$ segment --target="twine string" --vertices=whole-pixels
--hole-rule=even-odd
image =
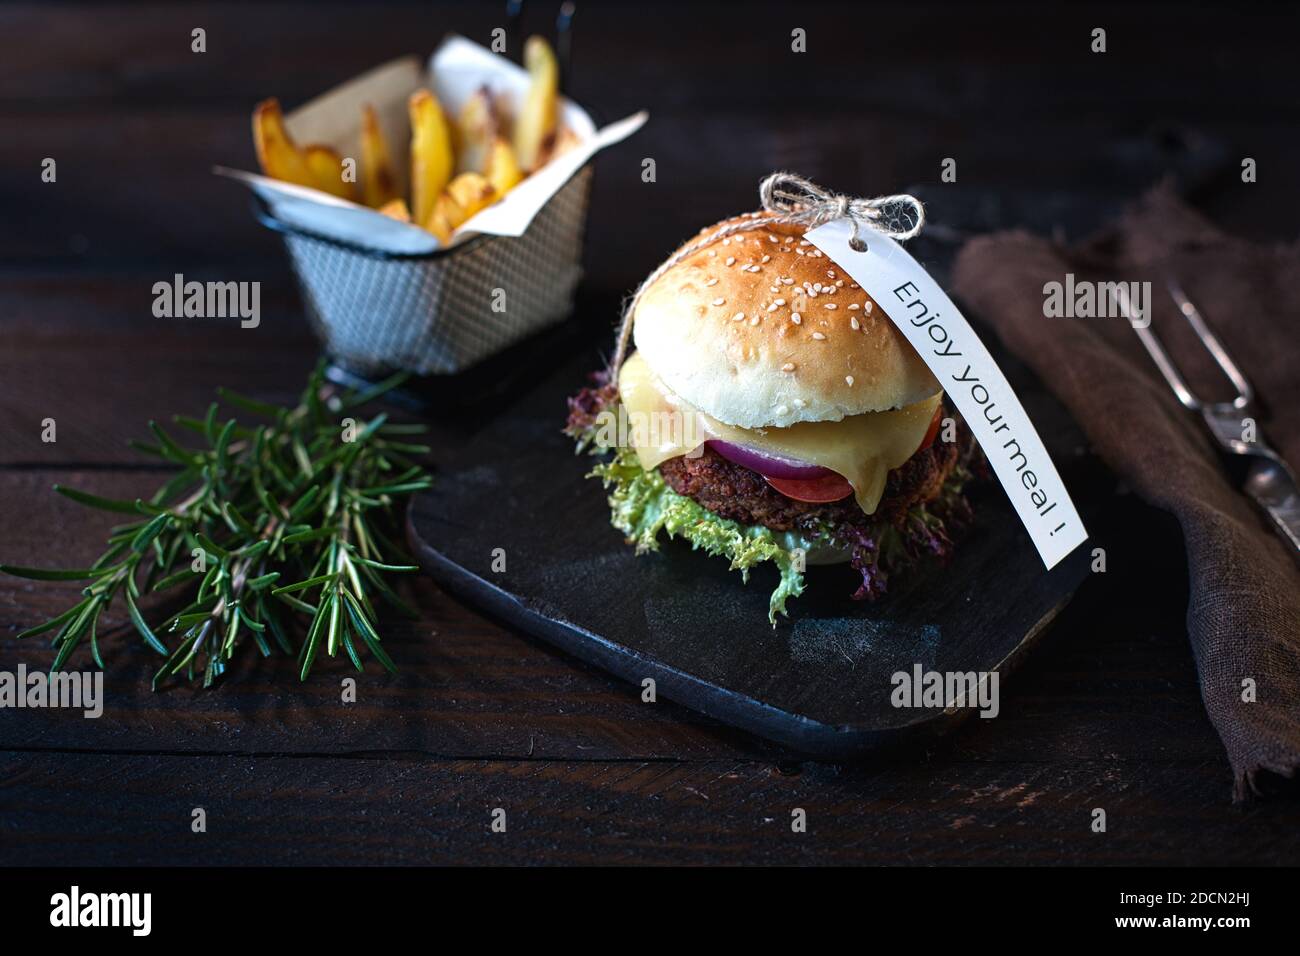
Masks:
[[[680,249],[657,267],[637,288],[624,309],[620,324],[615,353],[609,367],[610,381],[615,381],[625,358],[631,337],[633,313],[643,293],[667,271],[690,256],[722,239],[741,232],[768,228],[774,224],[804,225],[808,230],[838,219],[847,219],[851,223],[850,247],[860,253],[868,248],[859,233],[861,226],[903,242],[916,236],[924,226],[925,216],[923,204],[912,195],[900,194],[865,199],[832,193],[793,173],[777,172],[762,180],[759,191],[763,210],[776,214],[721,225]]]

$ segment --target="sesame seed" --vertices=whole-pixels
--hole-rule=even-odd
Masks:
[[[837,288],[842,287],[843,287],[844,283],[843,280],[837,280],[835,284]]]
[[[854,385],[854,378],[852,375],[848,375],[844,377],[846,382],[850,387]]]
[[[848,310],[858,310],[861,306],[857,303],[853,303],[848,305]]]
[[[816,290],[808,289],[807,290],[809,297],[814,298],[818,297],[818,293]]]
[[[718,283],[718,279],[715,277],[708,279],[705,283],[706,286],[712,286]]]
[[[731,240],[730,238],[725,238],[721,241],[724,246],[730,244]]]
[[[787,372],[791,372],[795,370],[795,367],[794,363],[786,362],[781,368],[782,371]]]
[[[732,321],[740,321],[745,318],[745,314],[742,310],[742,312],[738,312],[732,317]]]
[[[801,315],[798,313],[792,313],[791,318],[792,322],[797,325],[801,324]]]
[[[784,243],[790,244],[794,242],[794,237],[788,236],[784,239]]]
[[[775,410],[777,415],[782,416],[787,415],[789,410],[787,406],[783,404],[778,406]]]
[[[748,268],[751,273],[758,273],[762,271],[759,265],[752,265]]]
[[[801,239],[799,242],[799,246],[806,246],[811,245],[809,241],[805,239]]]
[[[769,233],[768,238],[770,242],[775,243],[779,241],[775,235],[770,234]]]
[[[785,277],[781,279],[782,284],[789,285],[793,284],[793,279],[789,277]]]
[[[709,250],[708,253],[707,253],[709,257],[715,257],[716,255],[716,251],[714,250]]]
[[[729,256],[725,261],[726,266],[733,266],[736,260],[734,256]]]
[[[826,336],[820,332],[812,332],[812,338],[816,340],[825,340]]]
[[[774,304],[778,306],[782,306],[786,304],[786,300],[783,298],[778,298],[774,300]]]
[[[804,399],[797,398],[792,401],[796,408],[803,408],[808,404]]]
[[[771,257],[770,255],[764,255],[761,260],[762,263],[766,263],[770,261]]]
[[[860,330],[861,326],[857,318],[852,316],[851,321],[851,326],[854,331]]]
[[[864,312],[869,313],[873,310],[873,304],[870,300],[864,303],[863,308]]]
[[[824,304],[824,308],[829,310],[833,310],[837,308],[837,304],[828,302]]]
[[[757,326],[760,321],[760,316],[755,314],[750,320],[750,326]]]
[[[769,305],[768,304],[766,311],[770,313],[775,311],[779,307],[774,303]]]

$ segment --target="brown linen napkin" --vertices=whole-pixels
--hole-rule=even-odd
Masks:
[[[1234,774],[1234,799],[1256,791],[1256,775],[1263,768],[1291,778],[1300,762],[1300,571],[1294,557],[1248,499],[1230,481],[1198,415],[1179,404],[1124,318],[1046,318],[1044,284],[1067,279],[1102,281],[1150,280],[1152,326],[1197,394],[1219,400],[1232,391],[1178,313],[1165,288],[1166,277],[1176,278],[1256,388],[1261,431],[1293,467],[1300,467],[1300,308],[1294,278],[1300,275],[1300,244],[1265,247],[1224,235],[1163,186],[1148,195],[1108,234],[1072,248],[1018,231],[977,238],[963,247],[954,270],[955,292],[1067,405],[1102,458],[1147,501],[1174,514],[1183,528],[1190,578],[1187,624],[1206,709],[1225,746]],[[1256,702],[1242,701],[1244,679],[1256,681]]]

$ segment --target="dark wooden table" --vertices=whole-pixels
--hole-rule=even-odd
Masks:
[[[303,685],[283,660],[246,660],[216,690],[147,689],[156,661],[114,613],[103,718],[56,710],[0,710],[0,863],[1104,863],[1287,863],[1300,847],[1300,806],[1291,787],[1243,808],[1229,805],[1229,768],[1201,704],[1183,624],[1187,596],[1181,544],[1170,520],[1121,495],[1095,533],[1111,553],[1004,692],[1000,718],[972,721],[926,752],[896,752],[853,767],[810,763],[667,703],[642,704],[638,691],[488,620],[421,580],[410,588],[422,619],[385,622],[399,675],[365,674],[356,704],[339,703],[344,661],[327,662]],[[876,12],[803,3],[766,6],[585,5],[578,15],[573,94],[608,119],[648,107],[651,125],[598,163],[580,321],[607,332],[620,295],[689,232],[753,203],[760,176],[787,167],[847,191],[922,191],[936,220],[969,231],[1015,225],[1080,233],[1158,177],[1188,130],[1224,147],[1229,176],[1197,197],[1226,226],[1258,238],[1295,238],[1300,140],[1288,25],[1268,8],[1215,12],[1094,6],[1067,17],[906,3]],[[209,174],[214,162],[253,168],[247,112],[272,93],[290,106],[395,54],[429,51],[447,29],[483,40],[502,19],[495,4],[435,9],[418,5],[11,5],[0,9],[0,562],[73,566],[91,561],[111,518],[52,495],[53,481],[126,498],[151,490],[162,474],[126,447],[149,419],[202,411],[218,384],[288,401],[316,356],[281,248],[253,222],[242,190]],[[188,278],[262,281],[263,323],[254,331],[225,320],[153,318],[151,285],[180,272]],[[0,670],[49,665],[44,641],[11,638],[68,603],[77,587],[0,578]],[[1245,187],[1230,174],[1244,155],[1257,158],[1260,182]],[[938,183],[942,158],[958,159],[958,183]],[[1088,52],[1094,26],[1108,30],[1108,53]],[[507,809],[508,834],[489,832],[494,807]],[[794,27],[808,31],[808,54],[789,52]],[[192,808],[207,810],[208,833],[190,833]],[[1090,832],[1092,808],[1107,809],[1108,832]],[[40,182],[42,158],[57,159],[57,183]],[[207,30],[207,53],[190,52],[190,30]],[[794,807],[808,811],[808,833],[790,832]],[[657,160],[657,183],[640,181],[641,158]],[[44,418],[57,421],[57,443],[40,441]]]

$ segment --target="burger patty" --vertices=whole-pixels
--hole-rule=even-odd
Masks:
[[[690,498],[717,515],[744,524],[765,526],[778,531],[802,530],[819,521],[865,527],[884,520],[901,527],[911,506],[935,500],[956,465],[969,461],[974,453],[973,437],[955,412],[958,428],[955,442],[937,441],[888,474],[885,490],[875,514],[867,516],[851,496],[838,502],[818,503],[796,501],[778,492],[755,471],[724,458],[706,446],[698,457],[677,457],[660,463],[659,470],[669,486],[677,493]],[[592,386],[569,399],[568,433],[578,436],[594,426],[600,413],[614,407],[618,401],[617,387],[604,374],[593,376]]]
[[[815,521],[856,525],[886,521],[900,527],[911,507],[934,499],[970,444],[970,434],[961,427],[958,442],[935,442],[889,473],[886,488],[875,514],[868,517],[851,496],[840,501],[820,504],[794,500],[778,492],[757,472],[728,460],[706,446],[699,457],[678,457],[662,462],[658,468],[668,485],[676,492],[690,498],[717,515],[744,524],[761,525],[777,531],[801,530]]]

